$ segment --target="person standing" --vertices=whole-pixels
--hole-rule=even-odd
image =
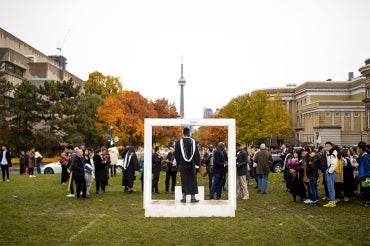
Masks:
[[[73,149],[73,146],[71,145],[67,145],[69,146],[64,147],[63,151],[60,156],[60,161],[62,169],[61,178],[61,184],[66,186],[69,178],[68,167],[69,169],[69,161],[70,155]]]
[[[247,176],[248,176],[248,180],[250,176],[248,172],[249,163],[248,162],[248,155],[246,151],[242,148],[240,143],[236,143],[236,163],[237,169],[236,190],[236,194],[237,198],[240,197],[245,200],[250,198],[249,197],[248,186],[247,180]]]
[[[159,146],[155,146],[154,151],[154,152],[152,155],[152,171],[153,175],[152,182],[152,191],[157,194],[159,194],[158,181],[159,183],[160,172],[162,167],[162,163],[163,159],[160,152]]]
[[[199,200],[195,198],[195,194],[198,194],[198,190],[196,170],[196,166],[200,166],[200,154],[195,140],[190,137],[190,130],[187,126],[183,130],[183,138],[176,142],[174,155],[177,164],[180,169],[181,177],[182,193],[182,197],[181,202],[186,204],[186,195],[191,195],[191,203],[199,202]]]
[[[36,149],[35,154],[36,170],[37,174],[41,174],[41,162],[43,157],[39,151],[37,150]]]
[[[360,182],[366,181],[370,182],[370,166],[369,155],[366,151],[366,143],[362,142],[361,141],[358,145],[359,162],[358,171],[358,176],[360,180]],[[362,187],[361,185],[362,196],[363,202],[362,200],[362,205],[366,207],[370,207],[370,187]]]
[[[270,170],[269,166],[269,162],[273,162],[271,153],[267,150],[266,151],[266,146],[263,142],[260,146],[260,151],[256,152],[256,153],[254,157],[254,162],[256,162],[257,163],[256,172],[258,180],[258,186],[257,191],[263,193],[261,194],[266,194],[266,192],[268,184],[268,177]]]
[[[105,167],[105,161],[103,156],[103,152],[101,148],[95,150],[95,154],[93,158],[94,168],[95,172],[96,192],[96,194],[101,194],[105,193],[105,190],[107,181],[107,177]]]
[[[73,156],[71,162],[71,167],[73,175],[73,180],[75,181],[76,185],[76,195],[77,199],[79,199],[82,192],[82,198],[86,198],[86,182],[84,174],[85,174],[84,159],[83,154],[83,150],[81,149],[77,149],[76,151],[76,155]]]
[[[206,165],[206,167],[208,178],[209,190],[210,192],[212,187],[213,171],[213,145],[211,144],[209,144],[208,147],[203,156],[202,162]]]
[[[335,194],[335,186],[334,188],[336,174],[335,172],[337,165],[338,160],[337,158],[338,152],[333,148],[333,144],[330,142],[326,142],[325,145],[326,155],[328,168],[325,173],[325,178],[329,194],[328,203],[322,206],[327,207],[336,207]]]
[[[176,183],[177,170],[177,166],[175,162],[174,164],[174,147],[172,146],[169,147],[169,152],[166,157],[164,162],[166,163],[166,172],[165,187],[165,191],[168,192],[169,192],[169,188],[170,178],[171,180],[171,192],[174,192]]]
[[[30,178],[37,177],[34,174],[34,169],[36,165],[35,155],[35,151],[32,147],[32,149],[28,151],[28,162],[29,172],[29,176]]]
[[[114,146],[113,146],[108,149],[108,150],[110,158],[110,163],[109,167],[110,171],[110,176],[112,177],[116,177],[116,165],[118,161],[119,156],[119,152],[117,148]]]
[[[27,161],[27,157],[23,149],[22,151],[21,149],[19,157],[20,169],[20,175],[22,175],[26,173]]]
[[[317,181],[319,177],[318,166],[318,158],[315,152],[313,151],[311,146],[305,146],[304,148],[307,152],[306,157],[305,155],[306,173],[307,177],[309,180],[309,182],[310,198],[304,201],[304,203],[309,204],[315,207],[318,203],[318,198]]]
[[[212,200],[214,197],[214,193],[216,193],[216,199],[220,201],[221,197],[223,188],[225,174],[227,170],[227,165],[228,157],[226,152],[224,148],[224,144],[223,142],[219,142],[215,151],[214,152],[214,157],[213,162],[214,166],[213,179],[212,187],[210,193],[210,199]]]
[[[128,146],[124,157],[123,164],[123,173],[122,186],[125,186],[124,190],[128,192],[128,193],[132,193],[134,192],[133,188],[135,177],[135,171],[140,169],[139,161],[135,152],[135,148],[132,146]]]
[[[2,145],[2,148],[0,154],[0,160],[2,175],[3,181],[5,181],[5,176],[7,177],[6,181],[10,182],[9,173],[9,166],[13,165],[12,164],[11,159],[11,155],[9,151],[8,150],[7,145]]]

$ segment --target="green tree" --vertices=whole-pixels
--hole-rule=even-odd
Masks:
[[[78,102],[79,100],[81,87],[75,84],[72,79],[65,81],[46,81],[43,86],[41,86],[39,90],[42,97],[43,114],[46,128],[44,130],[59,137],[59,142],[76,143],[83,143],[84,137],[78,128],[77,121],[77,116],[82,112],[78,107]]]
[[[119,78],[112,76],[107,76],[102,74],[101,72],[96,71],[89,74],[89,77],[84,86],[85,93],[88,94],[95,94],[100,95],[104,98],[105,98],[113,94],[117,94],[122,92],[123,91],[122,86],[122,84]]]
[[[92,94],[87,94],[80,97],[78,103],[79,113],[76,117],[76,122],[77,128],[84,138],[83,142],[88,146],[93,147],[98,147],[103,144],[104,140],[102,137],[103,133],[102,131],[95,127],[95,123],[98,121],[97,114],[97,108],[102,105],[103,105],[104,101],[100,95]]]
[[[13,84],[6,80],[4,72],[0,72],[0,111],[2,116],[0,120],[0,128],[2,133],[7,133],[10,126],[10,122],[9,120],[11,115],[10,104],[11,101],[10,96],[12,92],[14,89]],[[4,143],[4,134],[1,134],[0,138]]]
[[[37,124],[41,122],[42,118],[42,114],[41,97],[37,87],[28,81],[25,80],[21,83],[15,87],[14,98],[11,102],[11,109],[13,113],[12,118],[12,123],[14,131],[16,138],[10,141],[15,141],[14,145],[19,148],[28,149],[35,146],[33,139],[34,129]]]

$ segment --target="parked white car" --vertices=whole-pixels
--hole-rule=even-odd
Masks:
[[[45,174],[57,174],[62,172],[62,170],[60,162],[53,162],[48,164],[47,164],[42,167],[42,173]],[[123,171],[123,160],[121,159],[119,159],[116,166],[116,172],[118,173],[122,173]]]
[[[42,167],[42,173],[45,174],[54,174],[61,173],[62,171],[61,165],[60,162],[54,162],[47,164]]]

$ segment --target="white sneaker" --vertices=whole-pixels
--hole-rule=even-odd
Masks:
[[[75,195],[73,194],[70,194],[66,195],[66,197],[75,197]]]
[[[308,204],[310,204],[314,202],[310,199],[307,199],[303,201],[303,203]]]

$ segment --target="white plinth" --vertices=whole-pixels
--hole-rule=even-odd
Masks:
[[[179,199],[175,201],[171,200],[152,200],[145,209],[145,217],[235,217],[235,207],[227,200],[203,200],[196,203],[189,203],[191,202],[181,203]]]
[[[195,198],[199,200],[200,201],[204,201],[204,186],[198,186],[198,194],[195,194]],[[175,186],[175,201],[180,201],[182,198],[182,187],[180,186]],[[186,201],[189,202],[190,202],[191,196],[189,195],[186,196]]]

